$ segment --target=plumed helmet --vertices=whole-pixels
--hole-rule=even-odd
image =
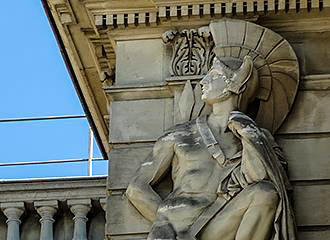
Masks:
[[[257,111],[255,120],[259,126],[269,129],[273,133],[280,127],[292,106],[298,88],[299,80],[299,69],[297,57],[289,43],[282,37],[278,34],[266,28],[250,22],[240,20],[223,18],[210,23],[209,27],[215,43],[214,51],[220,63],[230,77],[229,90],[237,94],[241,92],[243,87],[251,78],[258,79],[258,87],[253,96],[259,100],[259,107]]]

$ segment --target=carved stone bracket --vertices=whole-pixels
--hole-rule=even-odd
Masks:
[[[99,37],[89,37],[89,45],[93,58],[96,67],[99,74],[100,81],[102,82],[103,87],[106,87],[112,85],[114,80],[115,67],[115,54],[110,42],[109,37],[105,34],[101,33]]]
[[[54,5],[55,8],[60,20],[63,25],[66,25],[77,24],[77,21],[74,13],[72,9],[71,5],[69,1],[63,0],[64,1],[59,1],[59,3]]]
[[[173,49],[172,58],[170,68],[170,72],[172,76],[198,75],[205,74],[211,66],[212,61],[215,56],[213,52],[214,44],[208,27],[202,27],[198,29],[186,29],[180,32],[172,30],[165,32],[162,37],[165,44],[171,44]]]

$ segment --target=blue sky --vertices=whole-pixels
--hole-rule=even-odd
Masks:
[[[1,31],[0,46],[1,91],[0,98],[0,119],[30,117],[68,115],[80,115],[84,114],[80,103],[60,53],[53,33],[46,16],[40,0],[31,1],[3,1],[0,17],[0,27]],[[88,122],[83,119],[11,123],[0,123],[0,163],[11,162],[39,161],[60,159],[83,158],[88,158]],[[62,176],[82,176],[87,175],[87,163],[54,164],[44,166],[0,167],[0,179],[49,177]],[[93,175],[106,174],[108,164],[104,161],[93,164]],[[99,150],[95,148],[95,157],[101,157]]]

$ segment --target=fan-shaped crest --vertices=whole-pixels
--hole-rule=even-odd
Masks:
[[[259,90],[257,96],[260,101],[259,109],[255,120],[259,126],[269,129],[273,133],[280,127],[292,106],[298,88],[299,80],[299,69],[297,57],[289,43],[282,37],[278,34],[266,28],[253,23],[240,20],[230,19],[223,19],[211,22],[210,28],[215,44],[215,54],[223,61],[235,59],[243,60],[244,56],[249,55],[253,59],[254,67],[258,71],[259,83]]]

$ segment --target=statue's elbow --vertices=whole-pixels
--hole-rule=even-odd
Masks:
[[[129,200],[131,200],[134,196],[134,190],[135,192],[134,186],[131,185],[133,184],[129,184],[127,190],[126,191],[126,195]]]
[[[139,183],[138,185],[138,183],[134,181],[132,182],[128,185],[128,187],[126,191],[126,195],[128,199],[132,202],[133,202],[135,198],[137,198],[140,192],[141,192],[141,187]]]

